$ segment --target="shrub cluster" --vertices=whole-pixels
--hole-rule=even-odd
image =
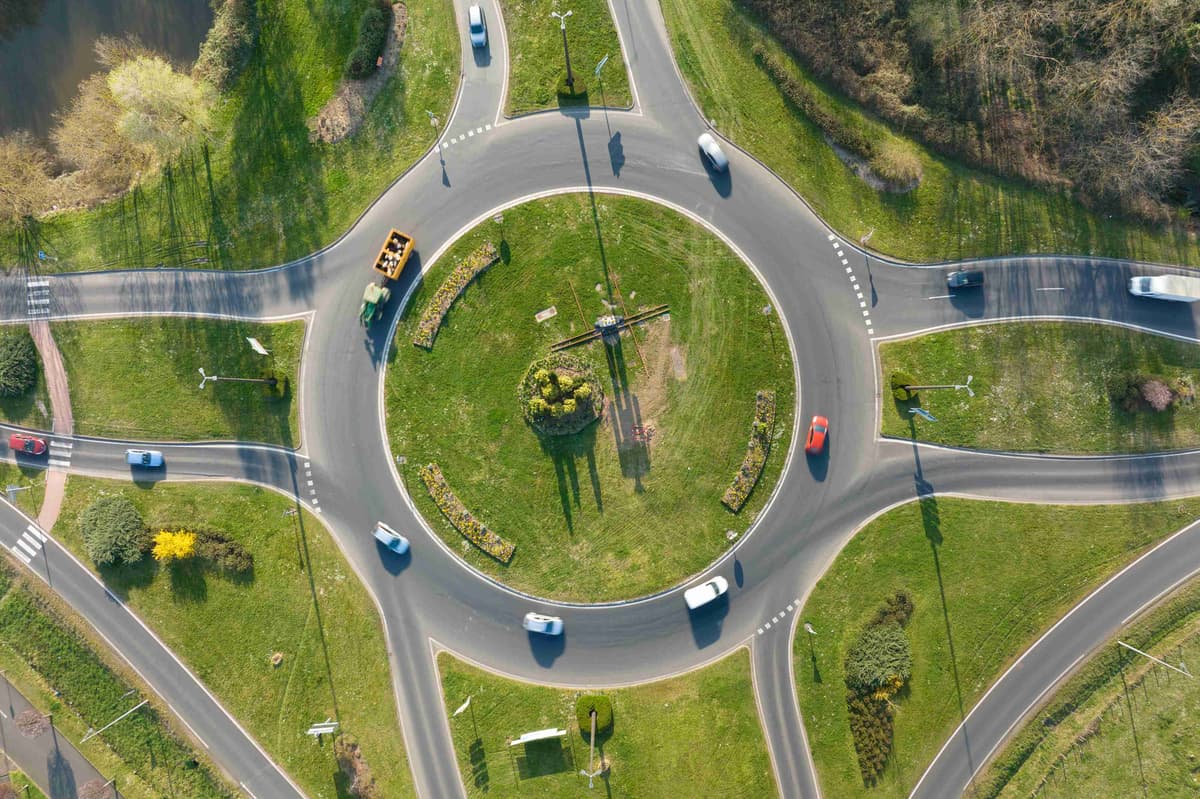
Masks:
[[[224,91],[232,85],[248,61],[257,43],[258,29],[257,0],[224,0],[216,5],[213,25],[201,46],[199,56],[194,69],[196,76],[207,81],[219,90]]]
[[[504,563],[508,563],[514,555],[515,545],[503,539],[476,519],[453,493],[446,482],[439,466],[433,462],[420,468],[420,475],[436,505],[456,529],[466,538],[489,555]]]
[[[916,381],[908,373],[901,371],[894,371],[889,378],[889,387],[894,399],[900,401],[908,401],[916,397],[916,392],[907,390],[904,386],[915,385]]]
[[[348,59],[345,72],[347,78],[362,79],[369,77],[374,71],[378,57],[383,53],[392,19],[391,3],[387,0],[376,0],[374,4],[369,5],[360,18],[357,44]]]
[[[882,773],[892,748],[893,724],[892,697],[901,691],[911,676],[912,658],[908,640],[904,631],[913,611],[911,597],[899,591],[879,609],[848,651],[844,664],[849,722],[864,785],[874,785]]]
[[[843,119],[825,105],[815,91],[805,84],[793,79],[782,61],[757,42],[753,47],[754,57],[775,82],[788,101],[815,124],[837,145],[866,160],[874,172],[885,181],[898,186],[906,186],[919,182],[923,173],[919,158],[907,143],[891,135],[872,135],[864,125],[856,125]]]
[[[334,749],[335,759],[340,770],[349,781],[348,794],[359,799],[379,799],[383,796],[362,753],[360,745],[354,738],[346,734],[341,734],[334,739]]]
[[[253,556],[243,545],[220,532],[202,530],[196,532],[196,554],[220,570],[239,575],[249,573],[253,568]]]
[[[146,529],[142,517],[132,502],[123,496],[107,496],[96,500],[80,515],[78,524],[87,554],[96,565],[134,564],[140,561],[149,543]]]
[[[1109,377],[1106,387],[1111,401],[1127,413],[1135,413],[1142,410],[1161,412],[1178,405],[1190,405],[1195,399],[1195,390],[1190,378],[1185,375],[1173,381],[1163,377],[1135,372],[1126,372]]]
[[[7,332],[0,336],[0,396],[10,397],[22,395],[33,389],[36,383],[38,368],[36,348],[28,330],[22,330]]]
[[[756,396],[755,413],[751,436],[747,446],[747,451],[742,463],[731,484],[722,497],[722,503],[733,512],[737,513],[746,501],[762,473],[769,453],[775,418],[775,391],[757,391]]]
[[[431,349],[446,314],[457,299],[474,278],[495,263],[500,257],[494,244],[487,242],[475,250],[459,263],[439,287],[422,312],[413,341],[414,345],[427,349]]]
[[[567,435],[579,432],[598,418],[604,403],[603,390],[592,369],[580,360],[561,352],[557,352],[535,362],[528,368],[519,386],[517,394],[526,421],[539,432],[551,435]]]
[[[613,714],[610,698],[603,695],[586,695],[578,698],[576,702],[576,716],[577,724],[581,734],[585,739],[590,737],[591,727],[591,721],[590,714],[593,709],[597,711],[596,724],[597,735],[608,732],[611,728],[613,723]]]
[[[196,554],[196,534],[182,530],[176,531],[160,530],[154,537],[152,555],[156,561],[168,563],[190,559]]]

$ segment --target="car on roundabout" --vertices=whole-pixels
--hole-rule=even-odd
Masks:
[[[16,453],[35,456],[43,455],[46,451],[47,445],[45,440],[40,438],[19,433],[14,433],[10,435],[8,442],[10,448]]]
[[[146,468],[157,468],[163,466],[164,460],[163,452],[152,450],[129,449],[125,451],[126,463],[131,466]]]
[[[724,577],[717,575],[701,584],[693,587],[684,592],[685,603],[690,610],[695,610],[715,600],[728,591],[728,582]]]
[[[562,618],[532,612],[528,612],[523,618],[522,627],[529,632],[552,636],[562,635],[564,624]]]
[[[705,132],[698,137],[697,144],[708,165],[716,172],[725,172],[728,168],[729,163],[727,158],[715,138],[710,133]]]
[[[806,454],[811,455],[820,455],[824,450],[829,427],[829,423],[826,417],[818,415],[814,415],[811,420],[806,437],[805,450]]]
[[[373,537],[386,548],[397,555],[402,555],[408,552],[410,545],[408,539],[380,520],[376,525],[373,532]]]

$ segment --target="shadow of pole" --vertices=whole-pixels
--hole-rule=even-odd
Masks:
[[[599,253],[604,274],[607,299],[610,303],[614,296],[612,284],[608,268],[602,233],[588,159],[580,118],[576,116],[575,120],[576,130],[581,152],[581,156],[592,214],[597,237]]]
[[[1136,728],[1130,694],[1123,666],[1122,665],[1119,669],[1130,722],[1131,731],[1135,747],[1135,753],[1138,764],[1141,788],[1143,797],[1147,796],[1147,785],[1139,739]]]

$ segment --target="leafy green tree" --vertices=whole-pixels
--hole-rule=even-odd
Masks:
[[[36,383],[38,366],[36,348],[30,334],[24,329],[0,336],[0,396],[10,397],[23,395],[33,389]]]
[[[211,85],[176,71],[163,58],[142,55],[120,63],[109,73],[108,84],[113,97],[120,110],[117,128],[130,144],[143,150],[161,164],[167,162],[210,137],[212,133],[212,110],[215,100],[215,91]]]
[[[78,524],[88,556],[99,566],[122,563],[133,564],[141,560],[147,541],[146,531],[142,517],[131,501],[122,496],[107,496],[94,501],[80,516]]]

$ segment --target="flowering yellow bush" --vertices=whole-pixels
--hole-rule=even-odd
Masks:
[[[507,541],[489,529],[471,514],[449,488],[437,463],[430,463],[420,468],[419,473],[429,492],[431,497],[452,525],[465,537],[486,553],[504,563],[508,563],[514,555],[515,545]]]
[[[743,462],[721,500],[723,504],[735,513],[739,511],[757,482],[765,465],[769,451],[775,416],[775,391],[758,391],[756,395],[755,419],[752,428],[752,433]]]
[[[154,537],[154,542],[152,553],[155,560],[161,562],[168,562],[187,559],[193,557],[196,552],[196,534],[182,530],[175,532],[161,530]]]

